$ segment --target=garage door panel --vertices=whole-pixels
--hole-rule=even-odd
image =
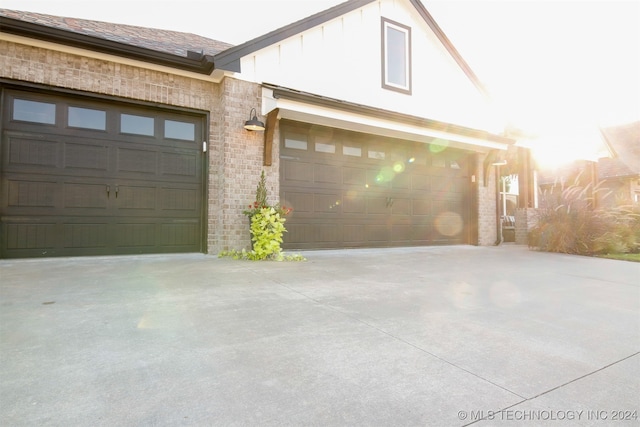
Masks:
[[[365,231],[366,235],[365,239],[369,244],[373,244],[379,246],[386,246],[390,238],[389,233],[389,228],[385,225],[365,225]]]
[[[333,166],[324,164],[316,164],[314,167],[314,182],[318,184],[339,184],[340,180],[340,170],[337,166]]]
[[[347,186],[353,186],[357,188],[364,189],[367,183],[367,176],[366,169],[347,166],[342,167],[343,180],[343,184]]]
[[[13,208],[51,208],[55,207],[56,196],[58,192],[58,182],[51,180],[30,180],[26,178],[22,179],[12,179],[8,180],[8,187],[7,191],[8,207]]]
[[[384,195],[368,194],[366,199],[367,209],[367,214],[372,215],[370,214],[379,215],[384,215],[388,214],[389,210],[389,196]]]
[[[348,191],[343,193],[342,202],[342,209],[344,214],[359,214],[361,215],[366,213],[366,198],[362,192]]]
[[[391,178],[393,177],[393,173],[390,167],[385,168],[381,165],[380,167],[373,169],[368,169],[367,171],[366,186],[373,189],[384,190],[391,188],[390,183]]]
[[[160,175],[174,177],[178,176],[183,177],[194,177],[198,175],[198,154],[193,152],[184,152],[180,153],[161,153],[161,164]]]
[[[118,191],[116,196],[114,192],[115,202],[118,210],[123,210],[128,211],[126,215],[132,214],[132,211],[140,210],[145,211],[154,211],[157,207],[157,190],[155,186],[144,186],[140,185],[136,186],[132,185],[117,185],[114,189]]]
[[[391,202],[391,211],[392,215],[411,215],[411,201],[406,198],[396,198],[394,197]]]
[[[411,176],[407,173],[400,172],[400,169],[394,168],[395,175],[391,182],[393,189],[411,189]]]
[[[314,194],[314,213],[336,214],[341,211],[341,196],[337,193],[324,193],[320,194]]]
[[[345,224],[343,227],[343,243],[347,246],[360,246],[366,243],[367,238],[366,231],[366,226],[359,224]]]
[[[48,223],[30,222],[5,222],[2,227],[3,234],[6,238],[4,246],[4,249],[14,251],[37,250],[41,252],[53,249],[55,245],[57,232],[56,230],[57,224],[53,222]]]
[[[108,245],[107,235],[108,237],[108,220],[104,219],[91,223],[67,222],[63,224],[64,232],[64,248],[69,249],[104,248]]]
[[[315,242],[322,243],[336,243],[339,239],[341,228],[339,225],[331,223],[327,223],[323,224],[315,224],[313,231],[314,235],[313,237]]]
[[[428,192],[431,188],[431,181],[430,177],[421,174],[411,175],[411,190],[418,191],[424,191]]]
[[[416,223],[414,222],[411,227],[412,233],[412,243],[415,245],[427,245],[432,238],[432,226],[425,222],[421,223]]]
[[[58,155],[59,143],[52,141],[41,139],[33,139],[26,137],[17,136],[7,133],[8,143],[8,149],[7,164],[3,165],[3,169],[12,171],[12,167],[20,167],[21,170],[32,170],[33,166],[38,168],[34,170],[43,170],[48,171],[52,168],[58,167]]]
[[[283,205],[293,208],[294,215],[305,213],[312,213],[314,210],[314,194],[305,193],[300,191],[288,191],[283,193],[283,197],[281,197],[281,201]]]
[[[88,169],[106,172],[108,170],[109,150],[107,146],[103,144],[90,144],[64,143],[64,168],[83,169]]]
[[[134,248],[153,247],[157,245],[157,224],[152,222],[150,223],[131,223],[119,222],[116,228],[115,242],[117,248]]]
[[[192,248],[197,245],[199,238],[199,224],[194,221],[183,223],[163,223],[160,227],[160,238],[159,242],[160,246],[169,247],[188,247]]]
[[[283,167],[285,178],[288,182],[309,183],[309,184],[313,182],[313,166],[311,163],[303,161],[297,162],[289,160],[285,160],[283,163]]]
[[[458,213],[451,211],[443,211],[434,216],[434,231],[437,233],[434,233],[435,239],[441,241],[446,240],[459,241],[461,238],[464,226],[464,220]]]
[[[397,246],[402,246],[411,245],[413,237],[412,228],[410,225],[393,225],[391,228],[391,244]]]
[[[312,226],[308,224],[290,224],[286,223],[287,232],[286,237],[287,242],[291,245],[296,245],[303,244],[311,240],[312,232]]]
[[[147,175],[150,174],[157,175],[158,153],[153,151],[124,148],[121,147],[117,149],[117,159],[116,172],[123,172],[143,174]]]
[[[68,209],[70,208],[75,209],[106,210],[108,207],[108,203],[106,186],[102,184],[67,183],[66,183],[64,183],[64,208]]]
[[[160,200],[162,200],[161,210],[170,211],[168,215],[173,215],[175,211],[186,211],[195,215],[200,210],[198,193],[195,189],[173,188],[162,188]]]
[[[440,176],[433,176],[431,182],[431,191],[434,193],[448,193],[455,188],[454,182],[448,177]]]

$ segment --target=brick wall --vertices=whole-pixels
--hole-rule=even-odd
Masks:
[[[528,245],[528,234],[529,230],[535,226],[537,222],[537,209],[533,208],[517,208],[515,214],[515,243],[521,245]]]
[[[478,156],[477,175],[479,180],[478,191],[478,245],[483,246],[494,245],[497,239],[496,218],[496,183],[494,167],[489,168],[489,173],[486,187],[484,181],[484,156]]]
[[[209,111],[213,109],[217,85],[213,83],[172,74],[93,58],[0,40],[0,77],[63,88],[115,96],[132,99]]]
[[[214,253],[221,250],[250,248],[249,219],[241,213],[255,200],[255,191],[263,169],[265,172],[268,190],[268,201],[275,204],[279,199],[279,178],[277,161],[271,166],[263,166],[264,132],[254,132],[245,130],[243,126],[253,107],[260,113],[261,101],[261,89],[259,85],[227,77],[221,84],[220,112],[222,125],[219,130],[220,159],[210,158],[211,171],[210,184],[215,181],[220,187],[220,192],[210,192],[209,206],[210,224],[214,222],[217,226],[210,227],[208,239],[209,252]],[[273,148],[274,159],[278,158],[278,141],[276,132]],[[259,120],[265,122],[266,118],[258,115]]]

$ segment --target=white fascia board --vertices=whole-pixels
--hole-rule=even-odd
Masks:
[[[372,117],[361,114],[343,111],[286,99],[274,99],[271,90],[263,88],[262,112],[263,116],[276,108],[280,109],[277,117],[308,123],[383,136],[408,140],[425,143],[432,143],[434,138],[448,141],[448,146],[485,153],[492,149],[507,150],[508,144],[455,134],[419,126]]]

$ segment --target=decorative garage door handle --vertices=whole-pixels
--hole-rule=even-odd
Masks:
[[[106,185],[106,190],[108,199],[110,196],[110,185]],[[119,187],[117,184],[115,187],[115,197],[118,198],[119,188]]]
[[[394,199],[390,197],[387,197],[386,202],[386,207],[392,207],[394,202]]]

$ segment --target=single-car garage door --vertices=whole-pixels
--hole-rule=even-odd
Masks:
[[[4,89],[3,94],[0,163],[0,255],[5,258],[21,257],[182,252],[201,252],[203,236],[203,162],[202,145],[205,119],[203,115],[85,98]]]
[[[408,246],[470,243],[469,230],[471,181],[469,171],[472,154],[466,151],[449,148],[445,141],[434,141],[430,144],[418,143],[283,121],[281,125],[280,172],[281,203],[294,209],[287,220],[286,226],[288,231],[284,237],[284,247],[290,249]]]

